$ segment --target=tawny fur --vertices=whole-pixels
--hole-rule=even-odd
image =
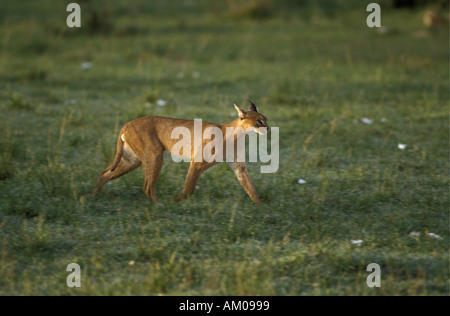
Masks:
[[[172,130],[177,127],[185,127],[189,129],[191,134],[191,141],[193,145],[194,129],[194,120],[179,119],[155,116],[146,116],[131,121],[124,125],[120,131],[117,142],[116,155],[111,165],[102,172],[98,178],[97,183],[92,193],[95,194],[99,193],[107,182],[132,171],[142,165],[145,179],[143,189],[145,193],[152,202],[157,202],[156,185],[162,167],[164,150],[171,152],[172,148],[179,140],[171,138]],[[244,111],[234,104],[240,118],[231,122],[218,125],[210,123],[202,122],[202,135],[207,127],[219,127],[224,136],[223,151],[223,161],[225,161],[226,153],[226,148],[225,144],[227,127],[241,127],[245,130],[250,127],[254,127],[256,132],[261,127],[268,127],[266,118],[259,113],[253,102],[248,112]],[[191,145],[191,153],[179,153],[191,159],[190,167],[187,174],[183,191],[177,197],[177,201],[193,193],[200,176],[205,171],[218,163],[217,161],[208,162],[203,159],[199,162],[193,161],[196,153],[195,147]],[[241,185],[255,204],[260,204],[260,200],[257,194],[253,183],[247,171],[246,163],[234,161],[229,163]],[[244,133],[239,133],[234,136],[234,153],[236,158],[237,138],[244,137]],[[201,151],[211,140],[203,138]]]

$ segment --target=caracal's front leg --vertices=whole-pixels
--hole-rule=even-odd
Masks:
[[[255,204],[259,205],[261,203],[256,191],[253,182],[248,173],[245,162],[232,162],[234,163],[229,163],[230,167],[234,170],[236,176],[242,186],[247,193]]]

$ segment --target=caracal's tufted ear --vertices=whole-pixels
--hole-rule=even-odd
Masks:
[[[238,113],[239,117],[239,118],[243,119],[247,113],[239,107],[236,103],[237,102],[232,103],[234,104],[234,106]]]
[[[250,111],[258,112],[258,110],[255,104],[250,100],[248,100],[250,104]]]

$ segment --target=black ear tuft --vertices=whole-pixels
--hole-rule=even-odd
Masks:
[[[258,112],[258,110],[255,104],[250,100],[248,100],[250,104],[250,111]]]

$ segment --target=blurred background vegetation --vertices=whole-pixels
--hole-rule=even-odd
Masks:
[[[256,295],[448,295],[449,181],[449,50],[448,1],[394,0],[365,1],[355,0],[229,0],[77,1],[81,7],[81,28],[66,27],[66,5],[72,1],[28,0],[0,3],[0,258],[0,295],[52,294]],[[247,97],[254,101],[272,126],[280,127],[280,170],[274,174],[260,174],[258,164],[249,164],[249,170],[263,203],[259,208],[253,205],[227,166],[221,164],[202,176],[195,196],[180,204],[172,200],[181,191],[188,165],[165,161],[157,189],[161,203],[151,204],[142,192],[143,174],[138,170],[108,184],[97,201],[88,197],[99,173],[112,161],[119,127],[127,121],[146,114],[201,119],[219,124],[237,118],[231,101],[235,100],[244,107]],[[82,288],[73,289],[66,287],[67,264],[77,262],[82,268]],[[382,267],[382,288],[366,287],[367,264],[377,262]],[[368,28],[366,6],[372,1],[381,5],[381,28]],[[362,239],[360,246],[350,243]]]

